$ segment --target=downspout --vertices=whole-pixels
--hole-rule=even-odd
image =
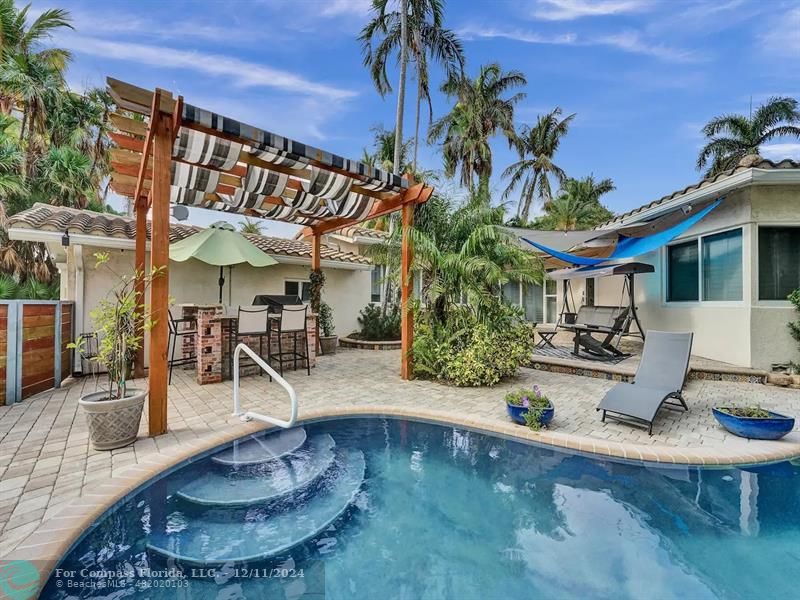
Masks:
[[[84,267],[82,245],[73,245],[73,255],[75,263],[75,289],[74,293],[75,309],[75,333],[76,337],[81,335],[84,331]],[[74,351],[73,362],[73,371],[77,374],[83,375],[83,366],[80,349],[76,348]]]

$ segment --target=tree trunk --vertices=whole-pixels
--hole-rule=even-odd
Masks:
[[[418,82],[417,83],[417,96],[416,101],[415,124],[414,149],[413,154],[412,173],[416,175],[417,171],[418,152],[419,144],[420,118],[422,95],[422,84],[420,74],[417,73]]]
[[[398,88],[393,163],[393,170],[395,174],[401,174],[401,164],[403,133],[403,125],[407,64],[407,38],[408,16],[408,0],[401,0],[400,4],[401,30],[400,63],[400,79]],[[391,289],[391,283],[389,277],[385,275],[384,290],[382,301],[382,314],[386,315]],[[389,224],[390,237],[394,230],[394,221],[390,217]]]
[[[403,135],[403,128],[404,110],[407,64],[407,52],[408,0],[401,0],[401,36],[400,59],[400,79],[398,89],[395,130],[395,139],[393,161],[393,169],[396,174],[400,174],[401,170],[401,162]]]

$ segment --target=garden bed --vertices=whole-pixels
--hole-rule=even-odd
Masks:
[[[376,350],[397,350],[401,349],[401,340],[372,341],[350,337],[344,337],[339,339],[339,345],[343,348],[359,349]]]

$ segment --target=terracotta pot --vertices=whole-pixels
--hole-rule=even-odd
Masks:
[[[338,336],[320,336],[320,344],[323,355],[332,355],[336,353],[336,349],[338,342]]]
[[[124,399],[109,400],[107,391],[96,392],[80,397],[79,403],[85,414],[93,447],[98,450],[110,450],[126,446],[134,442],[137,437],[145,400],[147,396],[147,390],[129,388]]]

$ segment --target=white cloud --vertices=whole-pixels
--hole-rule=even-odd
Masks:
[[[371,5],[370,0],[331,0],[325,3],[319,15],[327,17],[342,16],[366,16],[369,12]]]
[[[760,154],[765,158],[775,161],[777,161],[788,158],[796,160],[800,160],[800,143],[776,143],[774,144],[768,144],[760,146]]]
[[[566,20],[573,20],[584,17],[601,16],[610,16],[635,12],[647,9],[652,4],[646,0],[538,0],[537,6],[532,15],[538,19],[555,21]]]
[[[800,54],[800,7],[797,7],[773,19],[760,38],[763,49],[775,55],[788,58],[796,67],[797,59]]]
[[[635,31],[624,31],[618,33],[583,37],[571,32],[555,35],[545,35],[535,31],[519,29],[506,29],[487,27],[468,26],[459,30],[459,34],[465,39],[488,39],[501,38],[525,43],[582,46],[603,46],[612,47],[625,52],[651,56],[669,62],[695,62],[699,59],[693,52],[659,43],[651,43],[642,38],[641,34]]]
[[[271,67],[262,63],[251,62],[225,55],[130,42],[112,41],[77,35],[66,35],[59,42],[72,51],[112,60],[120,60],[164,68],[174,68],[187,70],[227,79],[235,86],[241,88],[253,88],[260,87],[269,88],[306,95],[323,97],[333,100],[344,100],[358,95],[355,91],[312,81],[293,73]]]

